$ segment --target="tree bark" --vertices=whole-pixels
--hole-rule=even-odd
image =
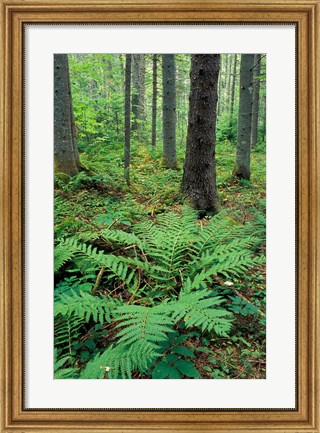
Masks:
[[[79,155],[75,144],[74,133],[74,124],[72,102],[71,90],[69,73],[68,58],[67,54],[56,54],[54,57],[54,155],[55,171],[73,176],[79,173],[80,169]]]
[[[176,100],[175,77],[175,63],[173,54],[164,54],[162,57],[163,89],[163,165],[168,168],[174,169],[177,168],[176,149]]]
[[[229,56],[227,53],[225,56],[225,61],[224,86],[224,101],[223,110],[229,111],[228,110],[228,79],[229,61]]]
[[[251,138],[252,114],[253,77],[254,55],[250,54],[241,54],[240,81],[240,94],[239,105],[238,126],[236,162],[233,173],[236,177],[249,180],[250,178],[250,160]]]
[[[125,141],[124,164],[124,175],[127,185],[131,184],[130,183],[130,148],[131,118],[131,57],[131,53],[126,55],[125,80]]]
[[[221,75],[223,74],[219,74],[218,85],[218,94],[217,111],[217,116],[218,118],[221,114],[222,95],[222,79]],[[222,59],[221,62],[222,64]]]
[[[218,81],[220,65],[220,55],[213,55],[199,54],[192,56],[190,78],[190,87],[189,110],[186,155],[181,190],[192,208],[202,211],[200,216],[217,214],[219,210],[219,200],[216,187],[215,151],[216,131],[216,117]]]
[[[251,147],[254,148],[258,141],[258,126],[259,116],[260,84],[260,78],[256,78],[260,76],[260,69],[261,55],[257,53],[254,58],[253,85],[253,94],[252,117],[252,122],[251,143]]]
[[[227,105],[228,111],[230,114],[231,98],[231,85],[232,67],[232,63],[233,57],[231,53],[229,56],[228,74],[227,94]]]
[[[237,54],[235,54],[234,57],[233,71],[232,78],[231,92],[230,111],[230,119],[229,123],[231,128],[233,117],[234,108],[235,96],[236,76],[237,72]]]
[[[138,135],[141,140],[143,133],[145,117],[145,54],[133,54],[132,57],[132,105],[133,121],[132,130],[138,131]]]
[[[153,54],[153,84],[152,105],[152,148],[156,147],[156,130],[157,110],[157,54]]]

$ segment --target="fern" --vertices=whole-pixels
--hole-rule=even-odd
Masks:
[[[71,289],[70,294],[60,294],[55,303],[55,310],[54,312],[56,317],[60,315],[70,317],[75,317],[79,319],[83,319],[85,322],[89,322],[91,318],[94,322],[103,324],[111,322],[111,308],[113,307],[114,303],[107,299],[89,294],[82,291],[78,293]]]
[[[222,336],[227,336],[231,328],[233,315],[225,309],[218,309],[217,306],[221,305],[224,301],[220,296],[211,296],[210,292],[203,290],[199,290],[191,293],[186,293],[182,292],[178,301],[169,304],[164,308],[168,311],[172,311],[172,319],[177,322],[183,319],[187,328],[194,327],[201,328],[202,332],[214,330],[217,335]]]
[[[105,254],[105,252],[101,250],[100,251],[95,247],[80,242],[76,239],[73,238],[62,241],[61,245],[68,247],[70,251],[70,256],[82,269],[85,272],[91,271],[95,269],[104,268],[109,278],[114,277],[118,278],[129,286],[132,282],[134,286],[135,277],[134,272],[125,264],[126,260],[120,256],[116,256],[112,254]]]
[[[60,314],[55,317],[54,329],[54,333],[55,345],[62,353],[67,353],[71,354],[73,345],[76,342],[80,335],[80,331],[83,326],[85,322],[82,318],[71,316],[63,316]]]
[[[121,331],[116,335],[120,337],[119,342],[128,345],[138,341],[143,342],[141,341],[156,343],[167,339],[167,334],[172,331],[173,322],[171,318],[165,315],[161,306],[152,307],[147,307],[131,305],[120,307],[114,313],[115,318],[121,322],[116,327],[122,327]]]
[[[244,275],[251,269],[264,263],[265,259],[264,255],[257,255],[258,247],[265,242],[261,223],[258,227],[252,223],[240,225],[228,217],[213,218],[209,221],[197,222],[194,211],[181,215],[170,213],[159,216],[156,221],[144,221],[133,227],[133,233],[112,229],[103,230],[99,235],[99,243],[104,242],[109,251],[99,250],[93,245],[88,245],[75,238],[63,240],[57,247],[57,265],[61,266],[68,261],[73,262],[79,271],[88,276],[103,269],[104,281],[111,279],[120,281],[131,295],[127,298],[129,304],[142,301],[136,298],[141,296],[148,305],[123,305],[116,307],[123,301],[93,295],[80,290],[70,290],[66,293],[60,293],[56,298],[55,312],[56,328],[56,342],[62,354],[70,352],[83,323],[90,321],[102,324],[108,322],[116,333],[114,342],[106,348],[104,352],[95,355],[80,373],[80,378],[130,378],[135,371],[142,372],[149,368],[161,354],[163,344],[177,328],[178,323],[183,322],[187,329],[198,328],[203,332],[214,333],[219,337],[225,337],[229,335],[233,322],[233,315],[223,304],[226,300],[211,289],[213,284],[220,284],[221,278],[232,278]]]
[[[78,374],[76,368],[66,366],[66,364],[70,364],[70,357],[69,355],[60,357],[58,357],[58,351],[56,348],[54,351],[54,378],[57,379],[63,379],[74,378],[78,377]]]
[[[153,277],[160,280],[168,282],[178,275],[181,271],[193,252],[192,245],[195,238],[196,231],[194,213],[189,213],[182,218],[178,215],[173,213],[169,213],[160,216],[157,221],[157,224],[147,223],[143,223],[137,226],[135,230],[138,235],[145,241],[145,252],[156,265],[152,269],[159,272],[154,274]]]
[[[160,356],[153,344],[144,341],[142,342],[136,342],[129,346],[125,345],[118,345],[115,347],[109,347],[103,354],[98,354],[89,362],[81,373],[80,378],[83,379],[102,379],[106,376],[110,379],[120,378],[125,379],[130,379],[132,376],[132,372],[137,370],[142,372],[152,365],[156,359]]]
[[[113,244],[124,246],[132,246],[136,245],[138,248],[143,249],[143,245],[144,245],[142,241],[139,237],[132,233],[128,233],[121,230],[113,229],[106,229],[101,232],[101,238],[108,242],[110,242]]]
[[[61,243],[57,245],[54,249],[54,271],[55,273],[59,271],[64,264],[69,261],[74,257],[74,251],[70,250],[69,246],[61,242]]]

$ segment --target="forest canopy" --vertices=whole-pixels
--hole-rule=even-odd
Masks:
[[[55,378],[106,379],[228,379],[265,378],[266,226],[266,55],[257,54],[55,54],[54,59],[54,140],[55,186],[54,196],[55,282],[54,290]]]

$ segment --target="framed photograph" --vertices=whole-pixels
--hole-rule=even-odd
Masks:
[[[2,43],[1,48],[1,143],[2,275],[1,294],[1,432],[151,432],[155,431],[178,432],[320,432],[319,401],[319,178],[319,50],[320,0],[244,1],[234,4],[224,1],[114,1],[10,0],[1,2]]]

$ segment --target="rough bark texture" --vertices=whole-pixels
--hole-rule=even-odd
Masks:
[[[237,54],[235,54],[234,57],[233,69],[232,80],[231,91],[230,110],[230,126],[231,126],[233,118],[234,107],[235,97],[236,76],[237,70]]]
[[[222,92],[222,81],[221,74],[219,74],[218,85],[218,94],[217,111],[217,116],[219,117],[221,114],[221,110]]]
[[[140,138],[143,130],[145,118],[145,54],[133,54],[132,57],[132,104],[133,122],[132,129],[139,132]]]
[[[228,78],[229,60],[229,56],[227,53],[225,56],[225,62],[224,81],[224,87],[223,106],[223,110],[228,110]]]
[[[174,169],[177,168],[176,151],[176,100],[175,77],[175,63],[173,54],[164,54],[162,57],[163,89],[163,165],[168,168]]]
[[[240,81],[240,95],[239,104],[238,127],[236,161],[235,167],[233,173],[236,177],[249,180],[250,178],[250,160],[251,138],[252,114],[252,103],[253,81],[253,77],[254,55],[248,54],[241,54]]]
[[[231,98],[231,86],[232,68],[232,63],[233,57],[231,53],[229,56],[228,77],[227,92],[227,107],[229,112],[230,112]]]
[[[181,188],[183,193],[192,207],[201,211],[201,216],[216,214],[219,210],[219,201],[216,186],[215,151],[217,91],[220,62],[220,55],[202,55],[192,55],[190,78],[190,89],[189,108],[188,127],[185,164]]]
[[[260,96],[259,98],[260,88],[260,79],[258,78],[260,75],[261,54],[256,54],[254,58],[253,82],[253,95],[252,118],[252,122],[251,143],[251,147],[255,147],[258,141],[258,131],[259,111],[259,102]]]
[[[260,113],[261,125],[261,140],[265,142],[266,140],[266,95],[263,95],[263,96],[260,101],[261,109]]]
[[[78,174],[80,167],[78,150],[77,150],[74,139],[74,125],[71,93],[68,62],[68,56],[65,54],[56,54],[54,57],[54,155],[55,169],[57,172],[64,173],[71,176]]]
[[[156,147],[156,129],[157,109],[157,54],[153,54],[153,84],[152,105],[152,147]]]
[[[125,180],[129,186],[130,180],[130,138],[131,128],[130,124],[131,116],[131,67],[131,54],[127,54],[126,57],[125,80],[125,141],[124,164],[124,172]]]

